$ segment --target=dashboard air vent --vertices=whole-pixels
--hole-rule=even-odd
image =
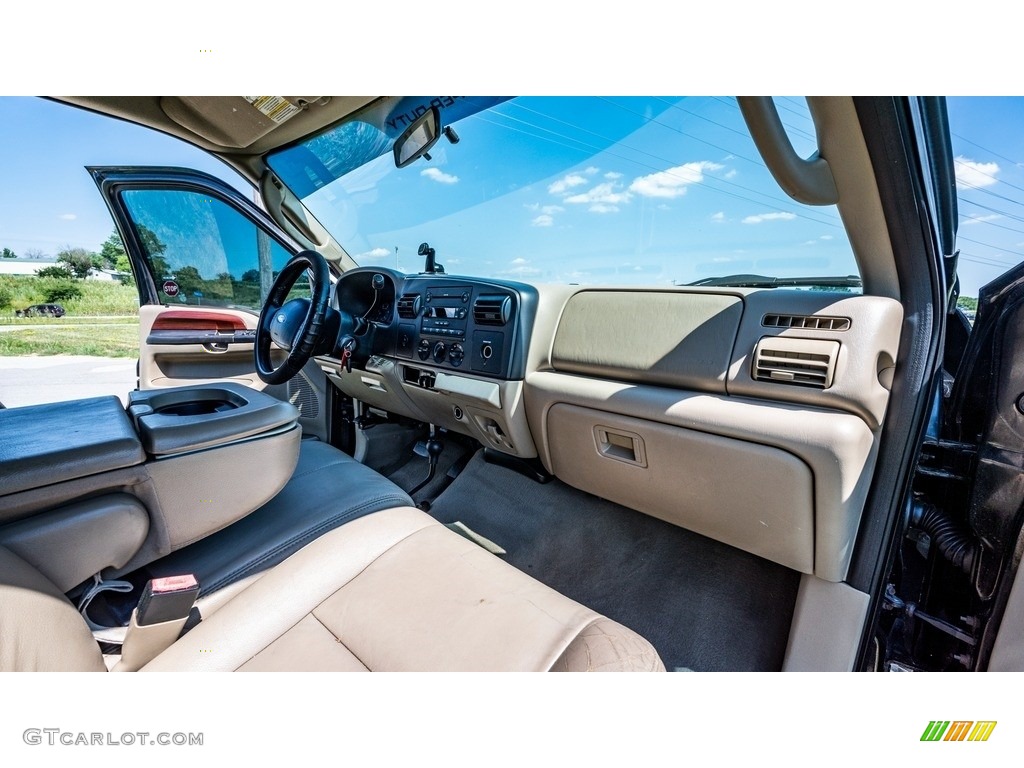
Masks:
[[[503,326],[508,322],[511,310],[511,297],[500,295],[480,295],[473,306],[473,315],[476,325]]]
[[[851,323],[850,318],[829,316],[815,316],[767,314],[762,318],[762,326],[767,327],[792,328],[800,328],[816,330],[847,331],[850,327]]]
[[[836,341],[774,337],[761,337],[755,348],[752,376],[755,380],[825,389],[832,385],[835,366],[840,346]]]
[[[403,294],[399,299],[397,303],[397,311],[400,318],[407,319],[413,319],[418,316],[421,302],[421,298],[419,294],[412,293],[410,294]]]

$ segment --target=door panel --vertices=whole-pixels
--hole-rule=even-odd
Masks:
[[[232,188],[203,173],[171,168],[90,168],[92,174],[111,211],[131,261],[140,296],[140,337],[139,388],[150,389],[207,384],[230,381],[260,390],[298,406],[304,433],[329,438],[330,413],[326,376],[312,361],[286,385],[268,386],[255,373],[254,344],[259,311],[278,272],[299,248],[267,218],[266,214]],[[300,277],[288,297],[309,296],[309,283]],[[287,353],[275,348],[270,355],[275,366],[281,363]]]
[[[159,305],[142,305],[140,309],[140,389],[149,389],[211,383],[219,381],[232,381],[260,390],[267,386],[255,373],[253,353],[253,338],[258,316],[241,310],[210,310],[187,307],[170,308]],[[284,351],[276,350],[271,353],[276,365],[284,359]]]

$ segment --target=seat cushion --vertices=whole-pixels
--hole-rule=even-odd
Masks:
[[[0,672],[18,671],[106,671],[101,653],[82,617],[56,586],[31,565],[4,547],[0,547],[0,652]]]
[[[516,671],[579,670],[660,671],[665,669],[653,647],[634,632],[561,595],[433,520],[421,511],[407,507],[376,512],[323,535],[248,587],[145,667],[144,671],[231,671],[365,670],[376,671]]]
[[[208,595],[236,581],[261,572],[281,562],[319,536],[351,520],[380,510],[413,504],[409,496],[391,481],[328,444],[312,440],[302,441],[297,465],[291,478],[277,496],[256,511],[216,533],[153,562],[145,568],[148,576],[155,577],[194,573],[200,582],[202,595]],[[226,478],[224,482],[240,482],[241,478]]]

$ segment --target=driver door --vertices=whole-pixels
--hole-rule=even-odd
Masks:
[[[299,410],[304,433],[327,441],[330,415],[326,376],[312,360],[286,384],[266,385],[256,374],[253,349],[259,313],[275,276],[299,248],[258,207],[222,181],[201,172],[167,168],[92,167],[88,169],[113,215],[139,292],[139,390],[233,381],[293,403]],[[297,282],[290,297],[310,294],[304,277]],[[285,353],[274,349],[274,363],[279,364]]]

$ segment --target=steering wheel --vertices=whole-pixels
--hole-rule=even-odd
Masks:
[[[261,311],[255,337],[255,368],[260,379],[269,384],[280,384],[289,380],[304,366],[321,342],[329,306],[330,279],[327,263],[321,254],[307,250],[295,255],[278,274]],[[311,298],[300,298],[285,302],[286,297],[300,276],[308,270],[311,277]],[[273,366],[271,358],[271,341],[288,353],[286,359],[277,367]]]

